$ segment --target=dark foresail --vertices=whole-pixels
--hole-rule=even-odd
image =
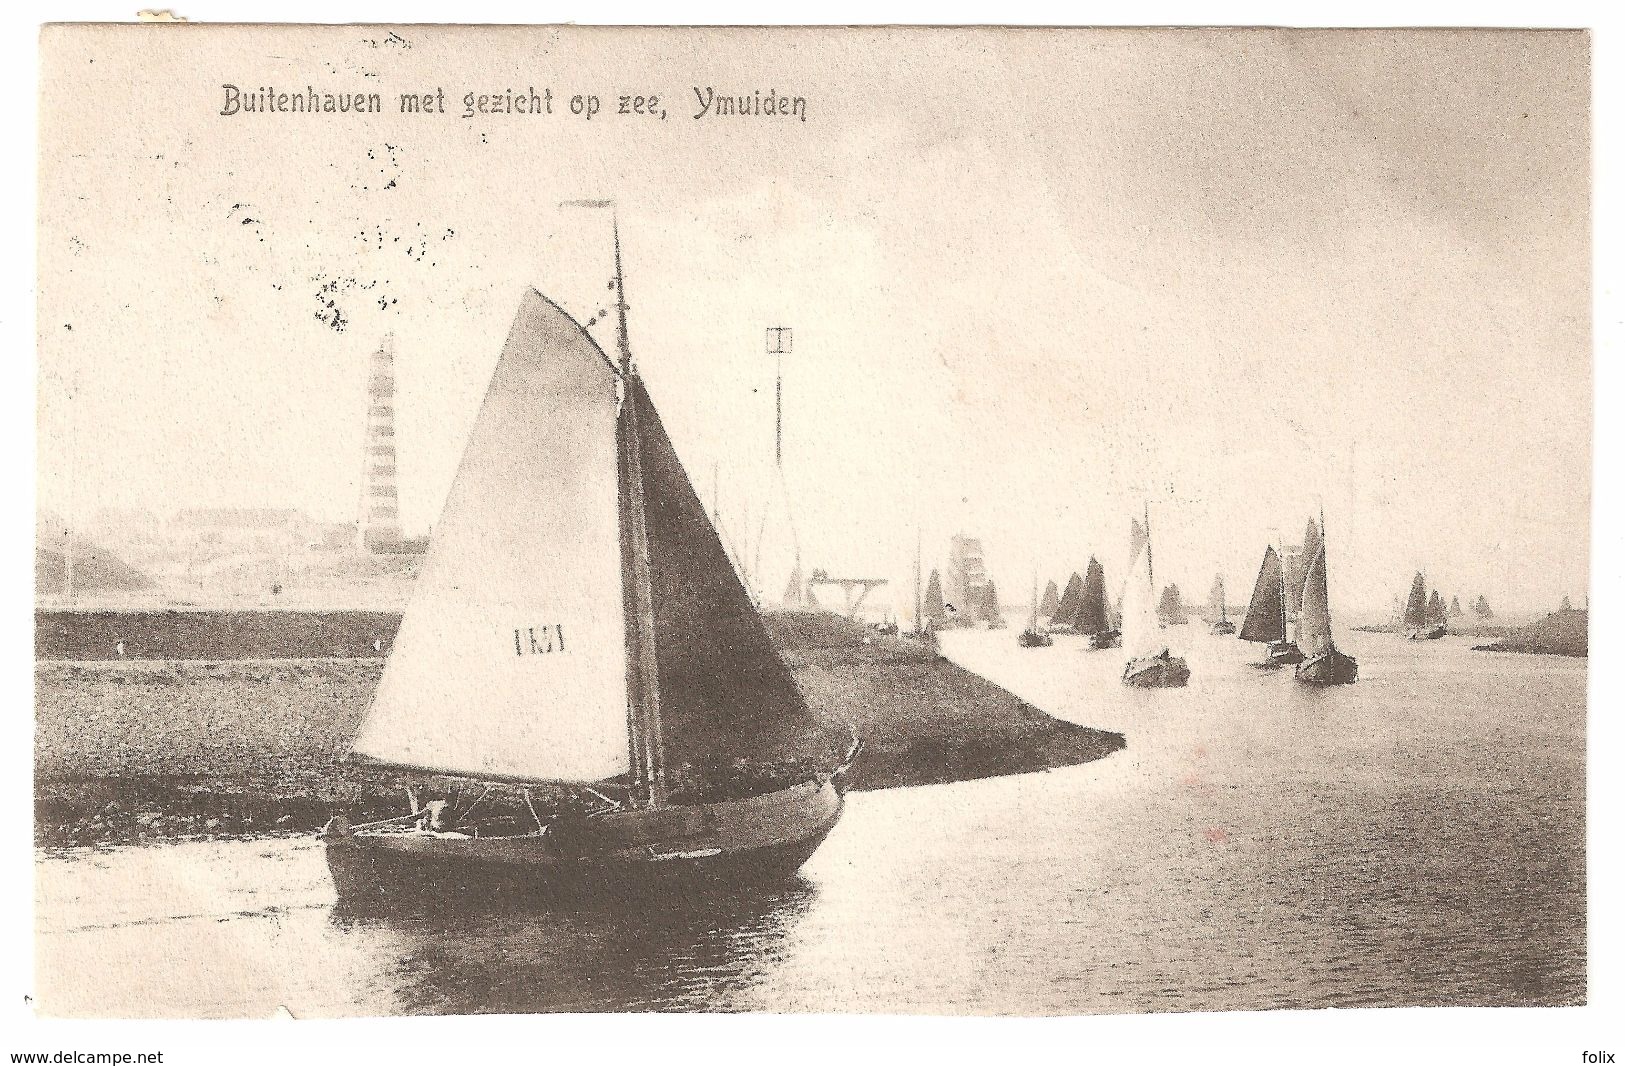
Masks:
[[[1448,622],[1448,614],[1446,606],[1438,591],[1434,590],[1430,595],[1425,613],[1426,623],[1429,627],[1445,626]]]
[[[1052,580],[1047,583],[1039,609],[1039,614],[1052,618],[1056,615],[1059,603],[1059,591],[1055,582]]]
[[[1427,604],[1427,596],[1424,578],[1421,573],[1417,573],[1414,578],[1410,593],[1404,608],[1403,623],[1408,628],[1420,628],[1427,624],[1426,612]]]
[[[1075,622],[1075,630],[1081,634],[1092,635],[1103,632],[1110,628],[1107,617],[1105,584],[1103,568],[1096,558],[1091,557],[1087,566]]]
[[[809,709],[735,572],[643,386],[633,378],[629,401],[637,404],[662,732],[668,772],[708,771],[738,759],[764,762],[797,758],[819,759],[837,752],[841,742]]]
[[[1081,604],[1083,589],[1083,580],[1075,571],[1071,576],[1061,597],[1053,617],[1054,624],[1073,626]]]
[[[1239,634],[1240,639],[1254,642],[1271,643],[1285,640],[1284,609],[1282,598],[1283,578],[1280,559],[1273,547],[1267,547],[1244,622]]]
[[[996,623],[1002,620],[1002,613],[995,582],[989,581],[984,592],[983,600],[981,606],[981,617],[983,621],[990,623]]]

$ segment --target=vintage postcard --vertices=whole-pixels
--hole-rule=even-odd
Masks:
[[[1583,31],[51,25],[40,33],[33,1012],[48,1018],[236,1018],[647,1012],[1083,1015],[1364,1007],[1572,1007],[1587,1004],[1586,751],[1591,475],[1590,37]]]

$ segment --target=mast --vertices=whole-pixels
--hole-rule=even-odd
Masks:
[[[1148,502],[1144,502],[1145,533],[1148,575],[1153,595],[1155,595],[1155,586],[1151,539],[1151,530],[1149,520],[1149,513]]]
[[[1324,506],[1323,500],[1319,502],[1318,510],[1319,514],[1321,555],[1329,555],[1326,545],[1326,527],[1324,517]],[[1323,569],[1327,569],[1328,589],[1329,587],[1329,569],[1323,563]],[[1329,603],[1328,605],[1328,615],[1329,613]]]
[[[623,442],[627,508],[625,533],[627,538],[629,570],[628,622],[628,720],[634,778],[652,808],[665,806],[667,802],[657,663],[655,658],[654,625],[637,407],[630,390],[636,374],[629,342],[618,221],[612,213],[617,321],[617,338],[621,369],[627,391],[623,404],[626,431]]]
[[[1281,610],[1281,641],[1286,644],[1288,636],[1288,612],[1286,594],[1285,561],[1284,552],[1284,538],[1281,544],[1281,565],[1279,569],[1280,606]]]
[[[914,629],[917,634],[922,628],[922,618],[921,556],[922,536],[921,528],[917,525],[917,532],[916,551],[914,561]]]

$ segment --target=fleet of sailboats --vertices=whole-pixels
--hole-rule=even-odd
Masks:
[[[340,893],[430,888],[455,881],[537,888],[599,886],[617,892],[678,879],[738,881],[791,874],[814,852],[842,815],[844,773],[859,749],[854,733],[838,738],[810,710],[768,637],[754,599],[678,458],[630,352],[618,231],[614,251],[619,359],[611,359],[569,313],[534,290],[525,295],[501,354],[372,703],[353,740],[350,757],[424,778],[445,778],[519,790],[534,825],[417,798],[401,817],[357,826],[336,817],[321,834]],[[1091,649],[1123,648],[1122,684],[1142,688],[1185,687],[1192,672],[1166,635],[1185,615],[1174,585],[1157,595],[1149,506],[1131,522],[1129,560],[1117,610],[1108,601],[1103,567],[1095,556],[1059,590],[1034,576],[1021,648],[1053,647],[1052,630],[1088,637]],[[1224,574],[1215,574],[1209,597],[1210,632],[1266,645],[1263,667],[1287,666],[1305,685],[1353,684],[1359,664],[1335,645],[1324,513],[1307,523],[1301,548],[1267,544],[1240,629],[1229,619]],[[919,544],[915,546],[912,636],[934,642],[938,630],[958,623],[1005,627],[993,580],[959,608],[945,601],[943,576],[934,569],[922,590]],[[1442,637],[1449,609],[1418,572],[1396,621],[1411,640]],[[594,802],[539,812],[531,792],[570,789]],[[786,601],[800,606],[803,594],[798,552]]]
[[[1421,572],[1416,572],[1405,606],[1401,622],[1405,636],[1410,640],[1424,640],[1439,639],[1445,635],[1447,619],[1443,615],[1442,605],[1434,607],[1429,599],[1424,576]],[[1436,590],[1432,598],[1437,601],[1438,597]]]

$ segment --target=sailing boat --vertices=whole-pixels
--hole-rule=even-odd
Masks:
[[[1405,607],[1402,621],[1403,631],[1408,640],[1425,640],[1438,639],[1444,636],[1445,628],[1443,624],[1434,624],[1428,617],[1428,598],[1423,574],[1419,572],[1415,576]]]
[[[1044,617],[1054,619],[1059,605],[1059,590],[1054,580],[1050,580],[1047,584],[1039,608],[1039,613]]]
[[[1447,630],[1448,622],[1448,610],[1442,598],[1435,588],[1430,594],[1426,612],[1426,619],[1429,627]]]
[[[1083,592],[1083,580],[1077,573],[1073,572],[1062,594],[1055,611],[1050,620],[1051,629],[1062,629],[1069,632],[1073,631]]]
[[[498,362],[374,698],[351,746],[351,758],[423,774],[519,788],[536,824],[526,831],[487,832],[467,807],[453,820],[439,801],[385,822],[354,826],[338,816],[321,833],[340,894],[432,893],[450,885],[528,892],[593,887],[617,894],[676,879],[727,882],[788,876],[806,861],[835,825],[844,807],[842,774],[859,749],[855,737],[844,760],[795,687],[690,482],[629,354],[617,234],[616,274],[621,360],[617,366],[570,315],[535,291],[526,294]],[[531,787],[568,786],[602,805],[543,817],[532,803]]]
[[[1090,649],[1098,650],[1121,646],[1121,633],[1111,626],[1107,610],[1103,568],[1096,558],[1091,556],[1086,571],[1075,626],[1076,632],[1090,636]]]
[[[1330,613],[1324,516],[1322,512],[1320,519],[1320,527],[1313,541],[1314,554],[1307,559],[1299,627],[1299,643],[1305,657],[1295,668],[1295,677],[1298,681],[1319,685],[1335,685],[1352,684],[1356,681],[1358,667],[1355,659],[1338,651],[1333,640]]]
[[[1304,656],[1296,644],[1287,640],[1287,600],[1284,569],[1279,555],[1273,546],[1267,546],[1239,636],[1240,640],[1267,644],[1266,658],[1259,666],[1271,669],[1301,662]]]
[[[998,599],[995,582],[989,581],[984,591],[980,611],[983,620],[987,625],[989,629],[1003,629],[1008,627],[1008,622],[1003,616]]]
[[[1231,635],[1236,633],[1236,626],[1227,619],[1227,608],[1225,602],[1225,588],[1222,574],[1217,574],[1210,593],[1210,613],[1216,613],[1218,617],[1212,624],[1210,631],[1216,635]]]
[[[1190,671],[1186,661],[1172,654],[1163,636],[1156,606],[1151,535],[1147,508],[1143,548],[1132,560],[1124,596],[1123,615],[1123,646],[1127,654],[1122,680],[1124,684],[1136,687],[1183,687],[1188,682]]]
[[[1040,606],[1036,576],[1035,574],[1032,587],[1032,606],[1027,626],[1018,637],[1018,646],[1025,648],[1049,647],[1053,645],[1053,639],[1040,623],[1039,616]],[[1053,591],[1053,582],[1050,587]]]

